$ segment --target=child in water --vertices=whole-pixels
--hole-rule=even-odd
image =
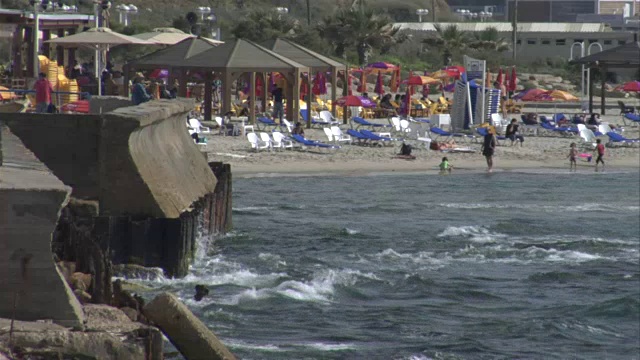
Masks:
[[[578,155],[578,153],[575,142],[574,142],[570,144],[570,150],[568,158],[570,159],[570,173],[573,169],[573,171],[577,171],[577,165],[576,158]]]
[[[450,173],[453,167],[450,165],[447,157],[443,157],[442,160],[442,161],[439,166],[440,169],[440,173],[443,174],[446,172]]]

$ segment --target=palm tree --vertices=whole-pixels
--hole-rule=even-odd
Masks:
[[[283,17],[275,11],[251,11],[243,18],[234,24],[230,32],[237,38],[242,38],[260,43],[262,42],[280,37],[292,37],[300,25],[290,17]]]
[[[357,8],[347,8],[341,9],[331,16],[325,18],[318,28],[321,36],[325,39],[334,47],[334,51],[337,56],[342,56],[347,48],[355,48],[358,54],[358,60],[361,66],[366,64],[371,51],[387,48],[392,45],[403,41],[407,38],[398,35],[399,29],[394,27],[390,18],[386,15],[377,13],[361,6]]]
[[[469,37],[467,33],[459,29],[457,25],[450,25],[443,28],[441,25],[435,25],[436,32],[435,35],[427,38],[422,41],[428,47],[435,49],[441,52],[443,57],[443,61],[445,65],[450,65],[452,54],[465,49],[469,43]]]
[[[494,27],[490,27],[482,31],[474,33],[473,38],[469,44],[470,48],[478,50],[485,50],[498,52],[502,52],[510,50],[510,46],[509,42],[504,39],[506,38],[500,37],[498,30]]]

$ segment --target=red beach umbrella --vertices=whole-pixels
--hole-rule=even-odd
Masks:
[[[385,93],[383,84],[382,73],[380,72],[378,72],[375,88],[375,93],[381,95],[382,95]]]
[[[511,76],[508,83],[508,91],[514,92],[516,91],[517,83],[517,77],[516,68],[517,67],[513,66]]]
[[[503,70],[504,69],[500,68],[497,76],[496,81],[497,82],[501,85],[505,84],[504,83],[503,74]]]
[[[358,92],[362,93],[366,92],[367,87],[366,86],[366,72],[363,70],[361,70],[360,75],[360,84],[357,89]]]
[[[624,90],[622,91],[631,92],[640,92],[640,81],[630,81],[632,82],[625,83],[622,88]]]

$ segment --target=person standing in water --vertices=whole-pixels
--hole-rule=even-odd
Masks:
[[[488,172],[492,172],[493,166],[493,157],[495,149],[497,142],[495,136],[495,131],[493,127],[488,129],[487,133],[484,137],[484,141],[481,149],[483,156],[485,156],[488,167]]]

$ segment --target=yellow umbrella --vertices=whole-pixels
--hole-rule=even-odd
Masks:
[[[429,75],[429,77],[439,79],[444,79],[454,77],[450,73],[444,70],[439,70]]]
[[[579,101],[579,98],[565,91],[557,90],[553,90],[548,94],[553,100],[560,101]]]

